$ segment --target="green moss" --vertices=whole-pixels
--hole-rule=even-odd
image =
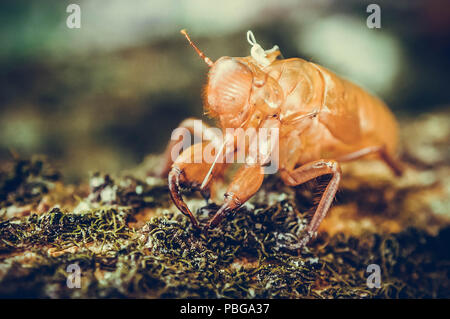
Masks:
[[[0,223],[0,296],[95,298],[125,297],[162,298],[395,298],[450,297],[448,265],[450,258],[446,244],[450,239],[450,228],[445,228],[435,237],[411,228],[394,235],[367,234],[361,237],[348,237],[341,234],[331,237],[323,233],[300,254],[282,249],[283,245],[298,241],[308,216],[298,211],[297,204],[287,199],[273,205],[257,204],[255,208],[243,207],[223,222],[220,227],[205,234],[194,230],[186,218],[173,207],[154,217],[138,230],[130,227],[139,206],[159,208],[162,188],[158,183],[153,186],[137,179],[123,178],[116,181],[96,175],[103,182],[92,185],[89,200],[99,206],[76,213],[55,208],[44,214],[12,219]],[[77,263],[82,270],[82,289],[69,289],[66,284],[68,264]],[[369,289],[366,284],[368,264],[379,264],[382,270],[381,289]],[[217,211],[218,206],[211,204],[197,210],[197,216],[202,224]],[[116,197],[107,206],[100,194],[106,186],[114,189]]]
[[[79,245],[88,243],[94,241],[112,241],[118,238],[129,236],[129,229],[125,229],[127,217],[129,213],[125,210],[120,210],[113,208],[103,208],[97,209],[81,214],[65,213],[58,208],[54,208],[49,212],[39,216],[34,214],[22,220],[7,221],[0,223],[0,251],[19,249],[27,249],[47,245],[65,245],[70,244]]]

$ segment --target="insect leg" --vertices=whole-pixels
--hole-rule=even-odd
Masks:
[[[172,200],[176,206],[185,216],[189,217],[192,224],[195,228],[199,228],[198,221],[192,213],[184,201],[179,190],[180,188],[180,181],[182,174],[183,176],[183,171],[176,166],[169,172],[168,182],[170,194]]]
[[[383,144],[382,146],[372,146],[364,148],[352,153],[343,156],[336,159],[337,161],[342,162],[355,160],[370,154],[378,154],[382,160],[386,163],[396,176],[401,176],[403,172],[403,168],[399,161],[395,159],[387,152],[386,148]]]
[[[263,166],[271,162],[272,160],[277,161],[278,157],[272,158],[278,150],[278,145],[279,141],[278,136],[278,130],[281,124],[277,119],[271,118],[262,123],[261,128],[270,129],[271,135],[261,139],[261,136],[257,137],[259,142],[258,158],[258,162],[251,156],[248,157],[245,165],[240,168],[240,169],[234,177],[225,194],[225,201],[212,219],[208,223],[205,228],[205,230],[216,227],[225,216],[230,212],[239,207],[254,195],[260,188],[264,179],[264,170]]]
[[[341,170],[337,161],[333,160],[326,160],[322,159],[308,163],[292,171],[281,171],[281,177],[285,183],[290,186],[296,186],[323,175],[333,175],[327,186],[320,200],[312,219],[307,227],[305,236],[298,243],[287,247],[290,249],[299,249],[308,243],[308,242],[316,233],[320,224],[325,217],[331,205],[338,188],[339,183],[341,179]]]
[[[189,133],[200,140],[201,140],[203,136],[212,137],[214,138],[214,131],[209,129],[212,128],[199,119],[193,118],[187,118],[179,124],[178,128],[183,128],[189,131]],[[178,140],[171,140],[168,144],[164,153],[161,165],[156,174],[157,176],[162,177],[166,177],[169,172],[171,167],[173,163],[172,154],[173,148],[180,143],[181,139],[180,137]],[[200,130],[195,130],[195,123],[201,123]]]
[[[203,147],[206,147],[210,143],[198,143],[193,145],[180,154],[173,164],[168,176],[168,182],[170,194],[172,200],[178,209],[191,220],[192,224],[197,228],[199,227],[198,222],[182,198],[180,191],[181,186],[188,186],[198,188],[201,184],[210,169],[210,164],[206,162],[202,161],[203,157]],[[212,178],[223,174],[223,170],[225,169],[225,164],[219,162],[214,168],[205,186],[208,187]],[[206,192],[207,188],[202,190]]]
[[[264,169],[258,164],[250,165],[246,165],[240,168],[230,185],[229,185],[225,194],[225,202],[210,221],[209,221],[205,227],[205,231],[218,225],[227,214],[239,207],[254,195],[259,189],[262,184],[264,177]]]

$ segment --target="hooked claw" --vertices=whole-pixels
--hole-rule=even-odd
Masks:
[[[169,173],[168,178],[168,183],[170,194],[172,200],[176,206],[185,216],[189,217],[194,228],[199,228],[199,223],[186,204],[183,199],[180,192],[180,178],[183,174],[183,171],[181,169],[174,165]]]
[[[216,213],[210,221],[206,224],[204,228],[204,232],[206,232],[211,228],[215,228],[227,214],[228,213],[232,210],[231,209],[228,204],[229,203],[224,203]]]
[[[204,232],[205,232],[209,229],[214,228],[221,222],[226,215],[232,211],[240,206],[241,206],[241,204],[234,195],[235,194],[230,193],[226,193],[224,198],[226,198],[224,203],[219,209],[213,217],[206,225],[204,228]]]
[[[213,178],[222,175],[225,167],[224,163],[219,163],[212,167],[211,165],[203,161],[203,147],[207,147],[210,143],[205,144],[197,143],[192,146],[181,153],[173,164],[168,176],[168,184],[171,198],[176,206],[185,216],[189,217],[194,227],[198,229],[199,227],[199,223],[184,201],[180,193],[180,184],[186,184],[200,191],[205,199],[209,199],[210,193],[209,184]]]

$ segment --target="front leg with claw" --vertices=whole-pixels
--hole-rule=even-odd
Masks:
[[[205,231],[218,225],[227,214],[238,208],[253,196],[259,189],[263,183],[265,171],[264,166],[273,161],[277,162],[278,154],[278,131],[281,125],[278,119],[271,117],[263,122],[259,128],[268,129],[270,134],[264,139],[261,139],[261,136],[252,136],[259,142],[258,155],[255,159],[251,156],[248,157],[245,164],[240,169],[234,177],[225,194],[225,200],[223,204],[212,219],[208,223],[205,227]],[[273,135],[275,130],[277,134]],[[258,161],[254,161],[257,157]]]
[[[173,164],[168,176],[168,184],[171,198],[178,209],[185,215],[190,218],[192,224],[195,228],[199,228],[199,223],[182,198],[180,191],[181,186],[185,186],[202,191],[203,194],[208,193],[212,179],[223,175],[225,167],[225,163],[217,163],[214,167],[207,181],[206,180],[202,189],[200,188],[211,167],[211,164],[204,161],[203,156],[203,150],[207,147],[209,143],[199,143],[191,146],[180,154]]]
[[[262,184],[264,177],[264,169],[258,164],[250,165],[246,165],[240,168],[227,190],[225,194],[225,200],[223,204],[214,216],[205,227],[205,231],[218,225],[227,214],[238,208],[255,194],[259,189]]]

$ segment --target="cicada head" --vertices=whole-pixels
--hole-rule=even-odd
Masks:
[[[260,69],[266,67],[275,61],[280,55],[280,53],[277,46],[267,51],[263,50],[259,44],[257,44],[252,32],[247,32],[247,39],[252,46],[251,53],[251,57],[243,58],[223,57],[214,62],[205,55],[191,40],[185,30],[180,31],[187,39],[196,52],[210,68],[208,75],[208,81],[205,87],[204,94],[204,99],[205,113],[213,117],[218,119],[222,128],[235,128],[244,126],[251,117],[252,110],[257,109],[264,115],[271,116],[276,114],[282,100],[282,91],[278,84],[275,80],[267,79],[267,74]]]
[[[250,106],[249,101],[253,83],[253,73],[245,64],[234,58],[228,57],[222,57],[215,62],[209,71],[207,84],[205,88],[204,102],[205,106],[205,110],[211,117],[218,117],[222,125],[228,127],[239,127],[245,120],[248,115]]]

